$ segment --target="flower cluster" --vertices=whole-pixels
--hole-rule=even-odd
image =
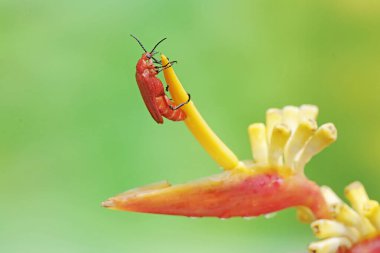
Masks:
[[[321,189],[332,215],[332,219],[320,219],[311,223],[312,230],[317,238],[323,240],[310,244],[309,251],[315,253],[353,252],[380,252],[380,207],[378,201],[370,200],[362,184],[358,182],[355,182],[346,187],[345,194],[351,205],[351,207],[343,202],[328,186],[322,186]]]
[[[317,154],[334,142],[337,138],[337,130],[331,122],[317,126],[318,107],[311,105],[287,106],[282,109],[269,109],[266,114],[266,122],[253,124],[247,127],[253,156],[252,160],[242,161],[220,140],[203,119],[192,101],[182,107],[187,116],[185,124],[206,151],[224,171],[210,177],[183,184],[173,186],[166,182],[145,186],[122,193],[103,202],[104,207],[117,210],[198,217],[217,217],[221,218],[238,217],[249,217],[268,214],[291,207],[296,207],[298,217],[302,222],[310,223],[316,237],[322,240],[310,244],[309,249],[310,253],[380,253],[380,207],[378,202],[370,200],[363,186],[358,181],[346,187],[345,194],[351,205],[346,204],[329,188],[325,186],[321,187],[307,178],[304,173],[305,165]],[[183,88],[167,58],[162,55],[162,64],[170,67],[164,68],[164,75],[175,103],[180,104],[188,99],[187,93]]]

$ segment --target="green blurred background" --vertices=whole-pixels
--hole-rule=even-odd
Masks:
[[[250,152],[246,129],[249,123],[263,121],[266,108],[311,103],[320,107],[319,123],[334,121],[339,131],[338,142],[316,157],[306,168],[308,176],[320,184],[329,185],[342,196],[344,186],[355,180],[362,180],[372,198],[380,200],[379,180],[380,172],[380,2],[368,0],[309,1],[295,0],[284,1],[266,0],[244,1],[115,1],[30,1],[0,0],[0,252],[68,252],[73,253],[134,252],[138,253],[163,252],[167,253],[184,252],[231,253],[306,252],[306,246],[313,238],[309,227],[296,221],[294,210],[283,211],[271,219],[259,218],[249,221],[238,218],[223,221],[213,218],[197,219],[110,211],[99,206],[102,201],[125,190],[165,179],[173,183],[184,182],[219,172],[218,167],[198,145],[183,124],[166,121],[164,125],[157,125],[149,115],[141,99],[134,77],[135,65],[142,51],[128,33],[134,33],[149,49],[162,37],[170,38],[158,48],[172,59],[178,60],[176,71],[208,123],[240,158],[250,158]]]

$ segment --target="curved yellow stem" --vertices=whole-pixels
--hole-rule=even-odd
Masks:
[[[239,165],[239,161],[235,154],[223,143],[207,124],[198,111],[191,100],[189,103],[182,107],[187,116],[185,123],[189,130],[208,153],[220,166],[226,170],[234,169]],[[188,100],[188,95],[187,93],[178,79],[172,67],[170,67],[163,70],[166,82],[169,86],[169,91],[176,104],[184,102]],[[162,55],[161,56],[163,66],[170,64],[166,56]]]

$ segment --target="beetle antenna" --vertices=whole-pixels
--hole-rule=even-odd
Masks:
[[[160,43],[167,39],[168,38],[164,38],[158,42],[151,51],[150,54],[152,54],[152,53]]]
[[[139,44],[145,52],[146,54],[147,52],[147,51],[139,40],[140,39],[137,39],[134,35],[130,34],[130,36],[134,38]]]

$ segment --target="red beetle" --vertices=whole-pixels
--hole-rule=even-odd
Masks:
[[[153,52],[159,44],[167,38],[165,38],[159,41],[149,53],[147,51],[139,40],[135,36],[131,35],[139,44],[145,52],[136,64],[136,80],[146,106],[154,120],[159,124],[163,124],[163,117],[173,121],[182,121],[186,119],[186,113],[179,108],[186,104],[190,101],[190,95],[187,101],[176,106],[168,97],[165,93],[163,84],[159,78],[157,78],[157,74],[164,69],[171,66],[176,61],[173,61],[164,66],[152,56],[158,52]],[[168,85],[165,89],[168,90]]]

